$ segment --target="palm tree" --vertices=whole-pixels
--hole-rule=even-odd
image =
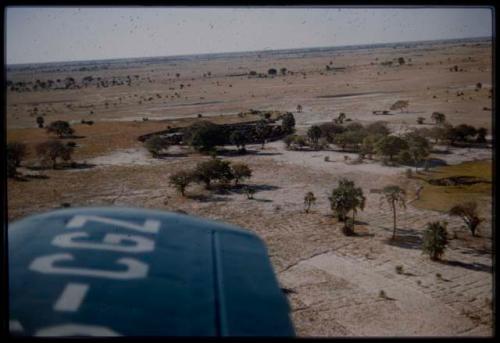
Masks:
[[[396,235],[396,205],[398,204],[401,208],[406,208],[405,200],[406,196],[406,192],[397,185],[390,185],[383,188],[383,196],[380,200],[385,199],[391,208],[393,212],[393,234],[392,239],[395,239]]]
[[[343,178],[339,182],[337,187],[332,192],[332,196],[328,198],[330,201],[331,209],[336,213],[338,220],[343,221],[344,223],[344,229],[346,233],[350,234],[353,232],[355,215],[358,209],[364,210],[366,200],[360,187],[356,187],[353,181]],[[351,211],[353,212],[352,227],[348,227],[347,218],[347,214]]]
[[[308,213],[310,213],[309,212],[311,205],[315,203],[316,199],[313,192],[308,192],[304,198],[304,203],[306,207],[305,212]]]

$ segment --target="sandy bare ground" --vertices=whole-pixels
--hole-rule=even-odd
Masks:
[[[407,190],[411,201],[417,182],[404,177],[405,167],[389,167],[368,159],[356,165],[357,155],[334,150],[322,151],[287,151],[281,141],[266,144],[264,151],[257,145],[246,146],[250,154],[222,158],[247,163],[253,170],[252,179],[243,182],[256,188],[255,200],[247,199],[240,189],[206,191],[199,185],[190,185],[184,199],[168,183],[169,174],[210,158],[175,147],[163,159],[153,159],[136,139],[138,135],[167,128],[165,122],[116,122],[123,120],[142,120],[143,115],[152,118],[177,118],[236,113],[252,108],[294,111],[298,129],[305,130],[310,124],[329,121],[343,111],[351,119],[364,123],[380,120],[388,122],[392,130],[401,132],[416,125],[416,117],[423,116],[430,128],[432,111],[442,111],[453,124],[466,123],[491,129],[491,100],[488,96],[491,85],[491,46],[468,45],[410,49],[385,49],[336,53],[331,56],[206,61],[199,63],[153,65],[132,69],[100,71],[100,76],[141,74],[140,82],[131,87],[121,86],[109,88],[8,94],[7,114],[8,136],[20,138],[32,147],[47,137],[43,130],[33,129],[36,118],[29,114],[34,105],[46,113],[46,121],[96,119],[94,127],[76,126],[81,137],[75,156],[76,161],[89,163],[90,168],[73,170],[20,171],[39,175],[24,182],[8,180],[8,202],[9,220],[56,208],[65,202],[75,206],[130,206],[178,211],[235,224],[256,233],[266,242],[274,269],[282,286],[288,289],[293,321],[299,336],[492,336],[493,259],[491,198],[485,200],[479,209],[486,221],[480,225],[480,237],[472,237],[460,220],[439,212],[419,209],[409,204],[406,210],[398,211],[396,242],[387,241],[392,234],[392,213],[388,207],[380,204],[380,195],[374,192],[389,184],[398,184]],[[333,218],[327,198],[341,177],[348,177],[361,187],[367,198],[367,207],[356,216],[356,237],[346,237],[341,232],[341,225]],[[447,220],[451,241],[441,263],[433,262],[421,254],[422,233],[428,221]],[[431,156],[449,164],[493,158],[491,149],[451,149],[449,154],[436,153]],[[265,79],[228,76],[233,73],[250,70],[266,71],[269,67],[283,65],[297,74]],[[411,101],[409,111],[386,116],[374,116],[371,111],[386,109],[399,98]],[[408,65],[388,68],[380,66],[381,61],[400,56],[413,59]],[[307,191],[313,191],[318,200],[310,213],[304,213],[303,198]],[[325,74],[324,67],[332,58],[336,67],[346,66],[345,71]],[[140,98],[158,94],[163,97],[138,103]],[[41,75],[26,73],[15,77],[29,79]],[[449,72],[453,65],[463,67],[465,72]],[[296,104],[302,104],[304,113],[295,113]],[[71,74],[76,78],[85,77],[89,72]],[[473,88],[477,82],[484,84],[479,92]],[[173,86],[182,96],[173,98]],[[403,274],[396,273],[396,266],[403,266]],[[208,71],[212,72],[212,78],[200,77]],[[382,289],[389,299],[378,297]],[[182,73],[178,80],[171,76],[176,72]],[[180,83],[192,85],[179,90]],[[68,76],[63,72],[50,78]],[[110,123],[98,122],[105,119],[116,120]],[[30,156],[27,165],[37,162]],[[463,91],[466,96],[457,96],[456,91]],[[88,114],[92,104],[95,115]],[[73,110],[65,107],[72,102]],[[148,76],[155,82],[146,82]]]

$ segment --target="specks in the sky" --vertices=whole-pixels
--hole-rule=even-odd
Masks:
[[[472,14],[466,9],[439,9],[361,8],[272,8],[219,8],[211,10],[200,8],[114,8],[40,7],[28,9],[9,9],[6,13],[15,19],[7,20],[7,62],[16,59],[21,63],[26,60],[45,59],[54,60],[97,58],[110,58],[146,54],[159,55],[231,51],[235,49],[247,50],[296,48],[310,46],[352,45],[373,42],[450,38],[460,36],[491,36],[491,22],[485,10],[478,14]],[[46,50],[46,56],[39,56]]]

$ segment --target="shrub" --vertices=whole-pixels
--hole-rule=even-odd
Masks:
[[[277,74],[277,70],[273,68],[269,68],[271,69],[268,69],[268,74],[273,76]]]
[[[181,170],[181,171],[175,173],[169,176],[169,183],[176,188],[177,191],[181,193],[182,196],[185,196],[185,190],[188,185],[193,181],[193,176],[191,172]]]
[[[61,120],[50,123],[46,128],[47,132],[56,134],[59,138],[61,138],[65,136],[71,136],[74,132],[75,131],[71,128],[69,123],[65,121],[59,121]]]
[[[403,272],[403,266],[401,265],[397,265],[395,268],[396,273],[398,274],[402,274]]]
[[[418,117],[417,120],[417,122],[419,125],[424,124],[425,118],[423,117]]]
[[[308,213],[310,209],[311,206],[315,203],[316,199],[314,195],[314,193],[309,191],[305,196],[304,198],[305,212]]]
[[[239,182],[239,181],[245,178],[250,178],[252,174],[252,171],[247,164],[243,163],[234,163],[231,167],[232,173],[234,177],[235,184],[236,186]]]
[[[428,223],[423,236],[423,242],[422,249],[424,254],[428,254],[432,260],[439,260],[444,252],[445,249],[448,243],[448,237],[446,228],[448,223],[442,222],[437,221]]]
[[[294,142],[295,137],[296,136],[292,134],[285,136],[283,140],[285,144],[287,149],[289,149],[290,148],[292,143]]]
[[[56,170],[57,163],[57,159],[62,159],[63,161],[67,161],[71,160],[71,155],[74,149],[58,141],[54,140],[44,142],[40,143],[36,146],[36,150],[37,154],[41,159],[43,164],[52,163],[52,168]]]
[[[471,232],[473,236],[476,236],[476,232],[477,228],[484,219],[479,218],[477,210],[477,202],[466,202],[461,204],[454,206],[449,210],[449,216],[455,216],[459,217],[463,220],[467,227]]]

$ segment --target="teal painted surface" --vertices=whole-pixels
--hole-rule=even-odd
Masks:
[[[289,316],[289,307],[275,277],[264,242],[251,232],[225,224],[176,213],[128,208],[74,208],[55,211],[26,218],[10,224],[8,233],[9,253],[9,290],[11,333],[22,335],[78,335],[171,336],[294,336],[294,331]]]

